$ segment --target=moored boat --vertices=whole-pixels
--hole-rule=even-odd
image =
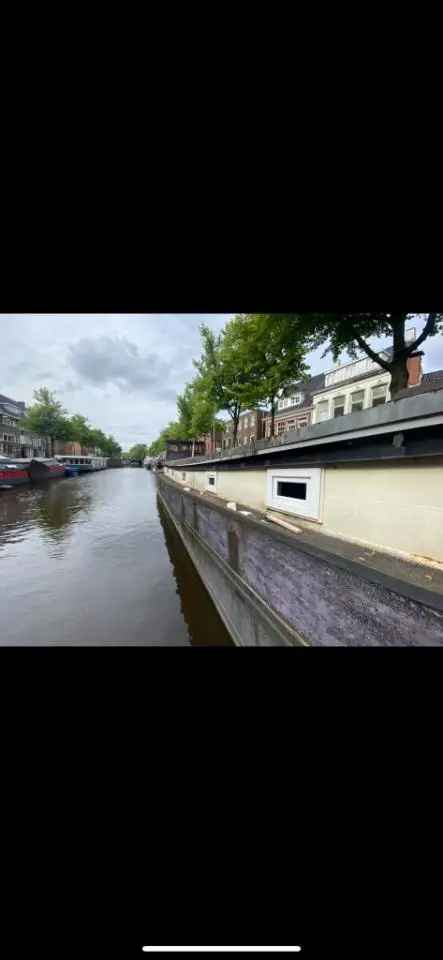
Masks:
[[[64,466],[58,462],[55,458],[35,458],[30,461],[29,470],[29,474],[32,481],[40,481],[64,476],[65,474]]]
[[[30,459],[17,459],[0,456],[0,489],[6,489],[30,482],[29,467]]]
[[[85,456],[79,455],[57,455],[56,460],[64,469],[68,468],[72,468],[78,473],[91,472],[97,470],[105,469],[108,464],[108,458],[96,455]]]

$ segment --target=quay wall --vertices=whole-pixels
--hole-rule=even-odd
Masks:
[[[397,581],[391,577],[297,539],[296,535],[253,515],[246,516],[228,508],[221,498],[204,494],[210,471],[195,471],[193,479],[183,480],[182,475],[190,476],[193,471],[174,469],[180,480],[173,479],[169,466],[166,474],[157,475],[159,494],[223,620],[236,644],[248,646],[405,646],[420,645],[443,646],[443,598]],[[236,485],[236,502],[240,501],[237,471],[231,475]],[[258,491],[259,479],[256,475],[251,485]],[[431,485],[429,492],[431,508],[433,504]],[[227,484],[225,493],[233,489]]]

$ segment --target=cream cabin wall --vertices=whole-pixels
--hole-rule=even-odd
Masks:
[[[431,460],[419,459],[401,463],[330,466],[322,470],[322,490],[320,510],[320,522],[311,522],[292,513],[287,516],[303,527],[396,553],[426,558],[443,563],[443,457]],[[262,512],[270,508],[267,502],[267,471],[190,471],[165,468],[165,474],[181,484],[197,491],[209,491],[208,477],[215,474],[216,484],[212,492],[226,501],[234,501]]]

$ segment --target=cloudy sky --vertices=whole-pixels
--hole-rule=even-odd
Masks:
[[[195,373],[192,362],[200,353],[199,325],[203,321],[218,332],[231,315],[214,314],[46,315],[4,315],[0,317],[0,392],[17,400],[32,401],[34,388],[45,385],[55,392],[70,414],[78,412],[86,416],[93,425],[115,436],[125,449],[137,442],[151,442],[167,422],[176,418],[176,396]],[[425,343],[424,370],[443,369],[443,337],[439,336]],[[321,349],[309,357],[312,374],[331,367],[330,358],[321,359]],[[421,329],[422,323],[418,317],[416,324],[417,330]],[[373,341],[375,348],[385,341]]]

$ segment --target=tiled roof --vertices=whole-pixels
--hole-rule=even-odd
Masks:
[[[436,391],[443,389],[443,370],[428,372],[423,375],[421,383],[414,387],[406,388],[399,392],[396,399],[402,399],[406,397],[414,396],[425,393]]]
[[[4,395],[0,394],[0,403],[9,403],[14,405],[15,406],[23,408],[25,407],[25,403],[22,401],[16,401],[13,399]]]
[[[300,411],[312,406],[312,395],[324,388],[325,376],[323,372],[312,377],[306,381],[300,380],[294,383],[284,392],[283,396],[291,396],[296,392],[303,393],[303,402],[291,407],[287,407],[283,410],[277,410],[276,415],[280,416],[292,411]]]

